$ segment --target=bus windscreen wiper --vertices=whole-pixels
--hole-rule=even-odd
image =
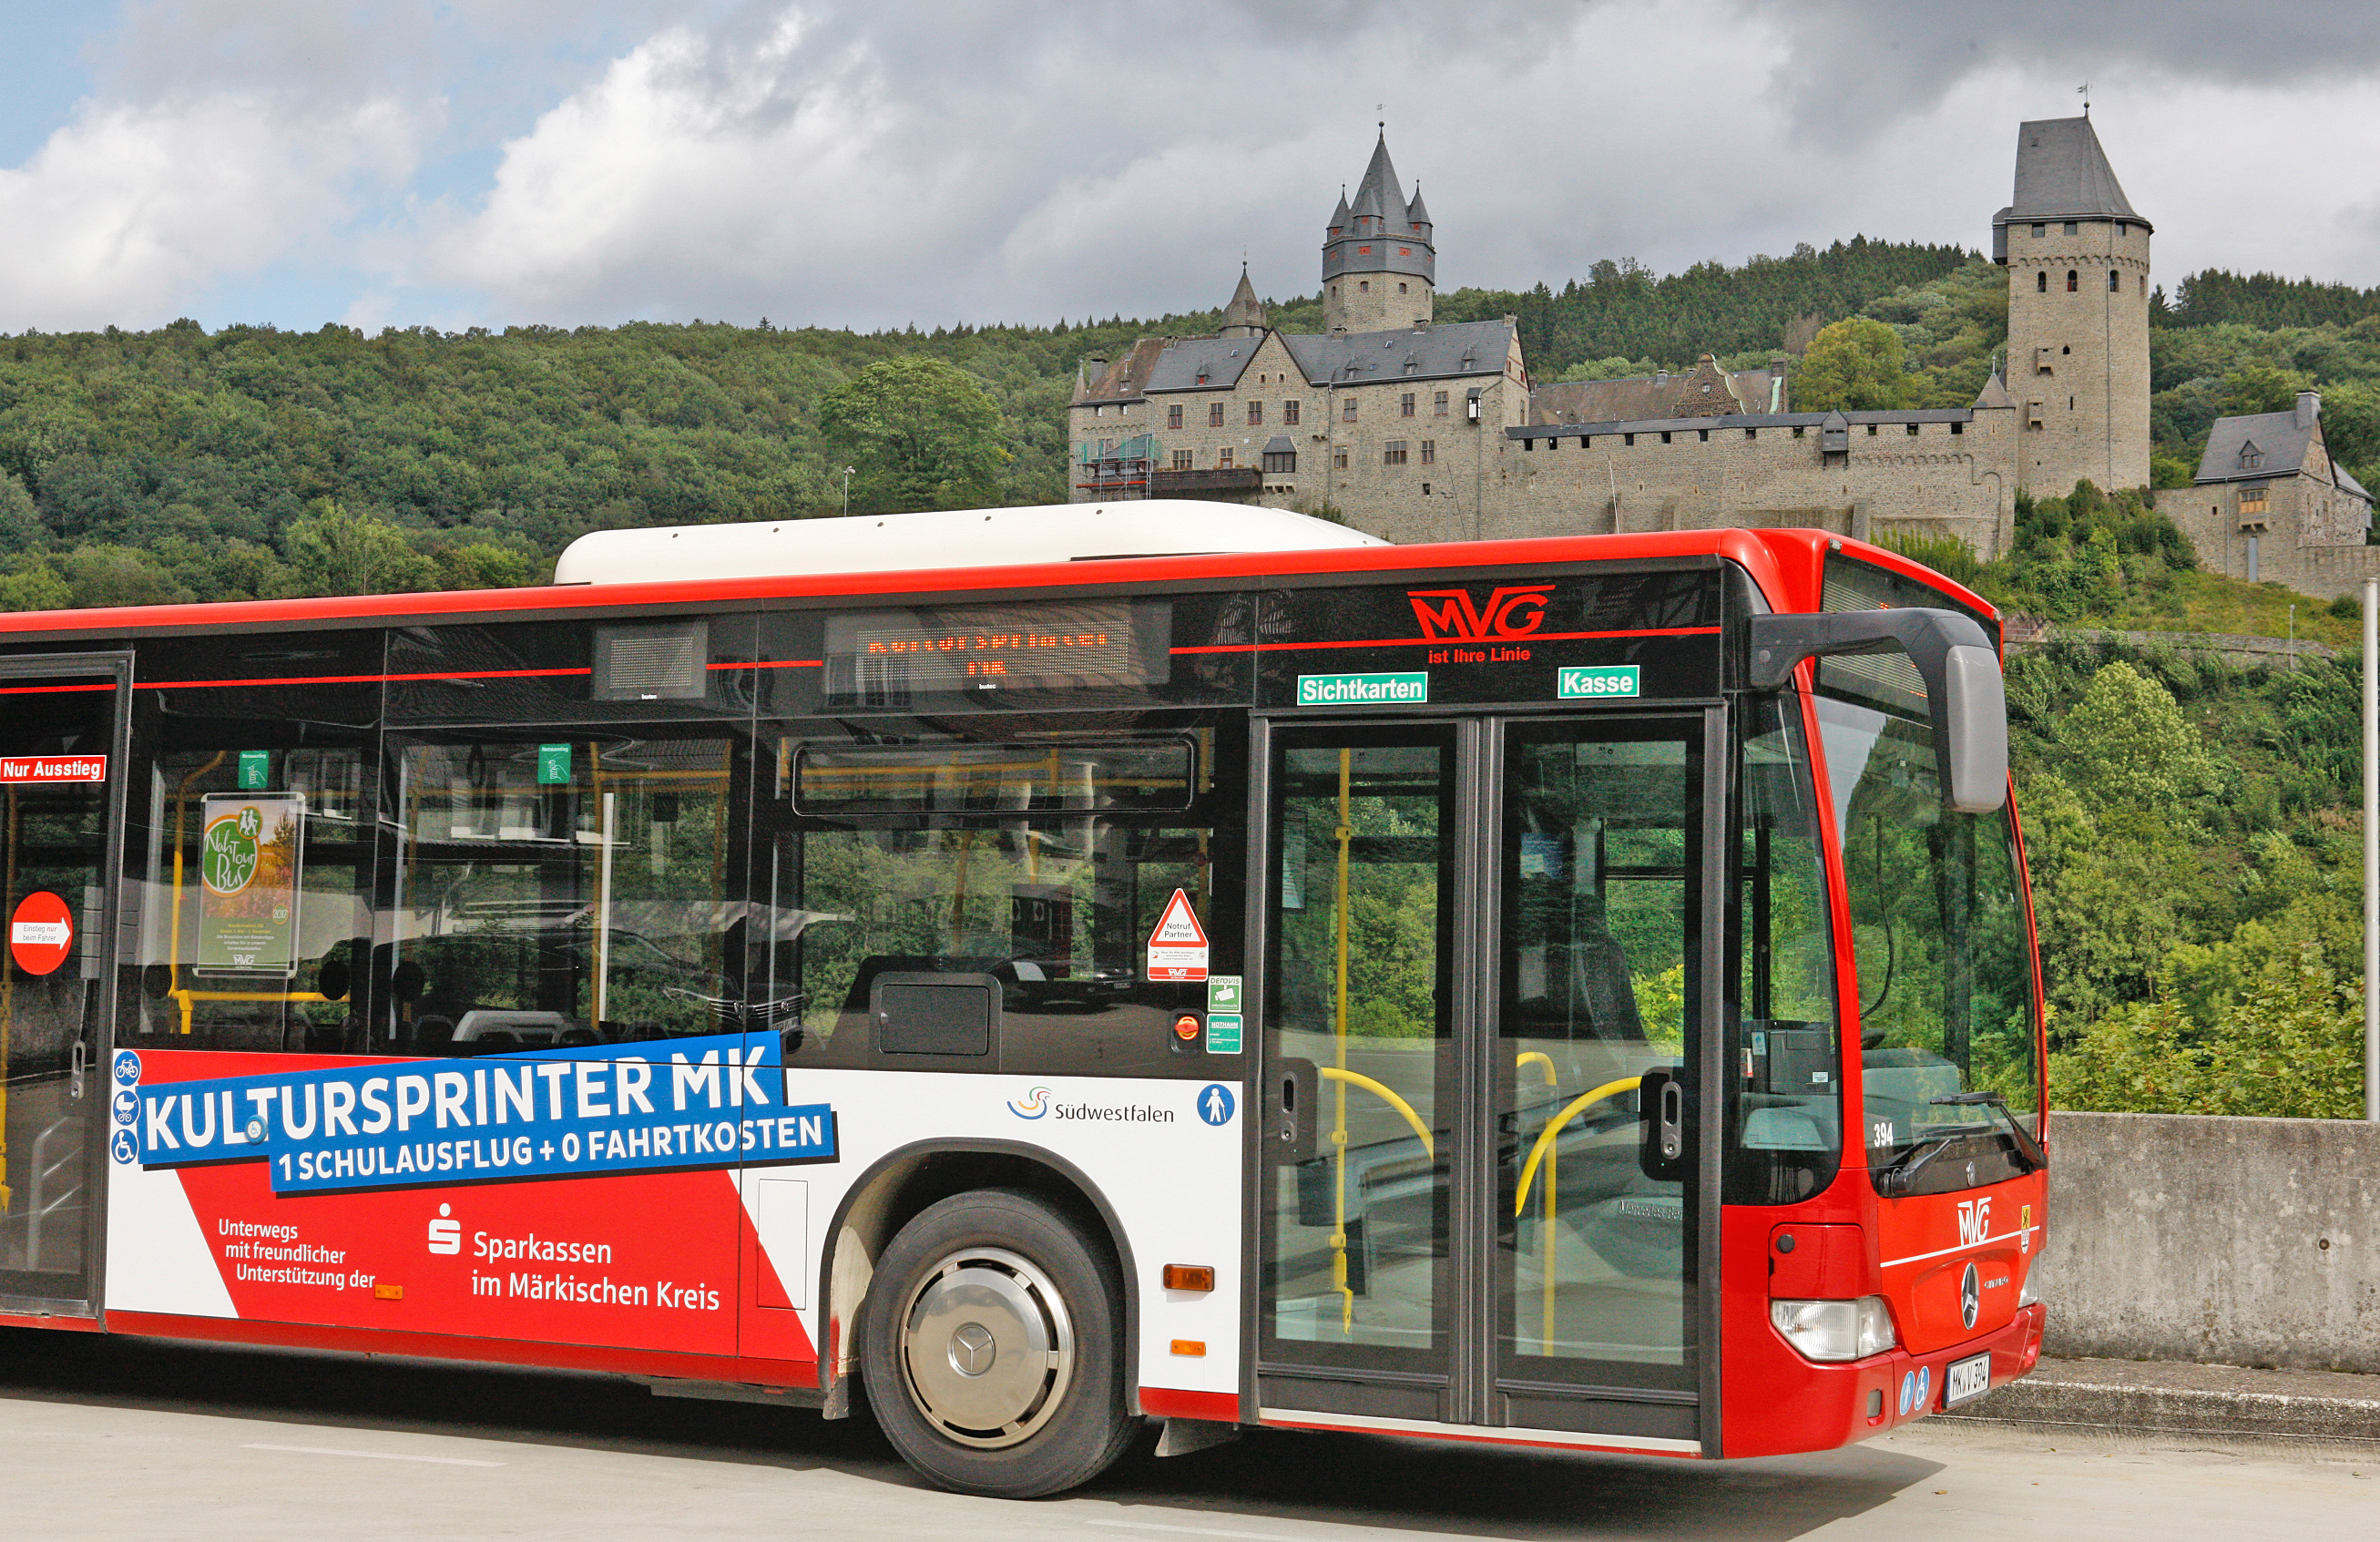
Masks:
[[[1906,1150],[1875,1173],[1874,1182],[1879,1195],[1897,1197],[1908,1193],[1918,1172],[1954,1140],[1973,1135],[1998,1133],[1999,1125],[1992,1121],[1937,1126],[1916,1136]]]
[[[2030,1168],[2036,1171],[2046,1166],[2046,1158],[2037,1140],[2018,1120],[2002,1095],[1985,1088],[1930,1099],[1929,1102],[1936,1106],[1972,1107],[1988,1107],[1996,1111],[2007,1123]]]

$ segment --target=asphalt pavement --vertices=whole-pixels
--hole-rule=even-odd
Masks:
[[[1444,1447],[1384,1439],[1259,1431],[1224,1447],[1160,1462],[1141,1450],[1094,1487],[1053,1500],[1010,1504],[926,1489],[900,1464],[865,1418],[828,1423],[804,1411],[656,1398],[638,1385],[604,1379],[0,1330],[0,1535],[12,1542],[431,1538],[905,1538],[1110,1542],[1346,1542],[1373,1537],[1888,1538],[1892,1542],[2304,1537],[2380,1535],[2380,1451],[2362,1444],[2231,1440],[2180,1431],[2113,1436],[2083,1428],[1928,1421],[1837,1453],[1715,1464]]]

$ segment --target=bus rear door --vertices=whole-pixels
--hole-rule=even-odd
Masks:
[[[111,813],[123,759],[117,733],[128,662],[115,656],[80,655],[0,660],[0,910],[7,929],[7,956],[0,970],[0,1312],[89,1317],[94,1311],[100,1164],[114,1123],[103,1026],[108,1019]]]

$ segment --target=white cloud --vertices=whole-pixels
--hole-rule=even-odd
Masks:
[[[0,329],[154,325],[184,312],[218,282],[269,267],[334,236],[352,210],[346,192],[358,175],[400,180],[410,169],[416,117],[395,103],[377,98],[311,122],[297,123],[255,96],[219,94],[160,104],[89,107],[18,168],[0,168]]]

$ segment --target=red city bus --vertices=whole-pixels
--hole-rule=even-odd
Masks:
[[[2045,1317],[2033,1279],[2046,1230],[2042,1012],[1991,607],[1895,553],[1818,531],[1729,529],[1401,547],[1269,509],[1156,504],[614,533],[580,543],[549,588],[0,616],[6,910],[0,1323],[610,1372],[672,1392],[849,1412],[855,1378],[895,1446],[935,1483],[990,1495],[1040,1495],[1095,1475],[1151,1420],[1172,1453],[1255,1424],[1708,1459],[1832,1449],[1959,1403],[2033,1367]]]

